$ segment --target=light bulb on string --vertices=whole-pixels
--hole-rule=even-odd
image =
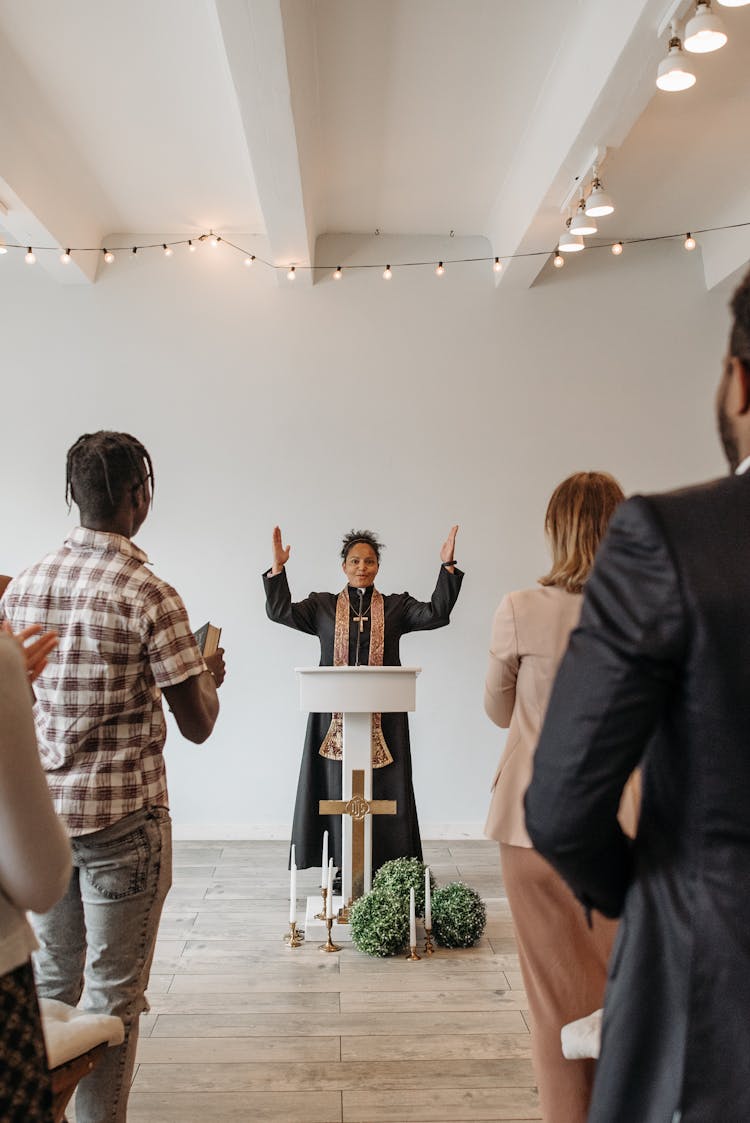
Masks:
[[[437,276],[443,276],[445,272],[445,269],[442,261],[440,261],[436,267],[435,272]]]
[[[496,273],[500,273],[503,267],[499,257],[495,257],[493,267],[493,271]]]
[[[695,240],[690,232],[688,232],[685,238],[684,245],[685,250],[690,251],[694,250],[697,244]]]
[[[163,251],[165,257],[172,257],[174,252],[172,246],[165,244],[163,244]]]
[[[34,264],[36,260],[32,247],[28,246],[27,251],[25,258],[25,262],[30,265]]]
[[[287,273],[287,280],[294,281],[296,277],[296,267],[292,265],[289,269]]]
[[[244,260],[244,265],[249,268],[252,267],[255,260],[255,255],[247,255]]]
[[[622,254],[623,250],[623,244],[620,240],[612,245],[611,252],[614,256],[618,256]]]
[[[560,253],[559,248],[555,250],[555,255],[553,259],[553,263],[554,267],[559,269],[563,267],[565,263],[564,257]]]
[[[215,234],[211,233],[209,240],[209,244],[214,248],[216,248],[221,240],[221,238]]]
[[[102,252],[104,260],[107,264],[111,264],[115,260],[115,256],[113,252],[108,250],[105,247]]]
[[[138,246],[133,246],[131,252],[131,256],[134,257],[137,255]]]
[[[334,279],[338,280],[342,278],[342,269],[340,264],[333,273],[332,275]]]
[[[192,239],[188,239],[187,245],[189,252],[194,253],[197,248]]]
[[[70,248],[66,248],[60,257],[61,263],[65,264],[69,264],[71,260],[71,253]]]
[[[383,279],[390,280],[393,276],[390,264],[387,264],[385,269],[382,275]]]

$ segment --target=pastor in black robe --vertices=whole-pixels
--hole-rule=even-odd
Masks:
[[[321,863],[323,831],[329,830],[329,852],[336,866],[341,868],[342,817],[319,815],[319,800],[340,800],[342,789],[341,762],[324,758],[319,751],[331,723],[331,714],[313,713],[309,714],[296,798],[292,834],[298,868],[311,868]],[[373,871],[389,860],[401,857],[423,858],[413,786],[407,713],[382,714],[382,731],[394,762],[373,770],[373,799],[397,800],[397,815],[373,817],[372,836]],[[384,666],[400,666],[399,642],[402,635],[410,632],[436,629],[447,625],[462,584],[463,572],[457,569],[451,574],[442,566],[430,602],[420,602],[407,593],[384,595]],[[265,573],[266,610],[270,620],[320,638],[320,666],[333,666],[336,607],[339,594],[314,592],[300,602],[292,602],[285,570],[275,576]],[[349,666],[368,665],[370,641],[370,606],[372,586],[364,592],[364,613],[368,618],[362,631],[352,619],[360,604],[356,589],[348,587],[352,609],[349,634]]]

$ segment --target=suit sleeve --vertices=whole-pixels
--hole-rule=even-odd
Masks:
[[[687,623],[676,568],[651,503],[639,496],[622,505],[614,517],[586,587],[580,625],[574,632],[556,679],[536,753],[532,780],[525,799],[526,825],[534,846],[562,875],[583,904],[613,918],[620,914],[631,875],[632,847],[618,824],[617,813],[622,790],[663,716],[682,671]]]
[[[313,594],[301,602],[292,602],[285,568],[280,573],[272,576],[267,573],[262,576],[266,595],[266,613],[270,620],[311,635],[317,635],[317,597]]]
[[[447,625],[450,621],[450,614],[457,600],[465,573],[457,569],[451,575],[442,565],[430,602],[421,602],[404,593],[403,624],[403,631],[407,632],[436,629]]]
[[[488,666],[485,685],[484,702],[485,711],[490,719],[501,728],[509,728],[515,703],[517,678],[520,662],[515,617],[510,596],[506,596],[499,605],[494,616]]]

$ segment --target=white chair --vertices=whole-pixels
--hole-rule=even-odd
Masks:
[[[563,1026],[561,1032],[562,1054],[568,1059],[582,1059],[591,1058],[598,1059],[600,1052],[602,1018],[603,1010],[599,1009],[591,1014]]]
[[[39,1002],[46,1047],[48,1066],[52,1080],[54,1123],[62,1123],[66,1107],[79,1081],[94,1068],[106,1048],[121,1044],[124,1039],[124,1027],[121,1019],[116,1016],[93,1014],[70,1006],[54,999],[40,998]]]

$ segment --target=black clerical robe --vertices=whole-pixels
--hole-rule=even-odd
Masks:
[[[319,815],[319,800],[342,798],[341,762],[324,758],[319,751],[331,723],[331,714],[313,713],[309,715],[298,784],[292,832],[298,869],[320,865],[323,831],[329,830],[329,852],[338,868],[341,864],[342,828],[340,816]],[[400,857],[423,858],[412,779],[408,718],[406,713],[382,714],[382,731],[394,762],[373,770],[373,799],[397,800],[397,816],[374,816],[372,830],[373,871],[389,860]],[[462,584],[463,573],[456,569],[452,575],[442,567],[430,602],[420,602],[407,593],[386,595],[384,599],[384,643],[383,666],[400,666],[399,640],[407,632],[435,629],[447,625]],[[292,602],[285,570],[275,576],[264,575],[267,615],[273,621],[320,638],[320,666],[333,666],[336,606],[338,594],[313,592],[301,602]],[[372,588],[365,591],[364,607],[367,618],[363,630],[353,618],[359,606],[358,593],[349,587],[352,609],[349,636],[349,665],[368,665],[370,638],[370,604]]]

